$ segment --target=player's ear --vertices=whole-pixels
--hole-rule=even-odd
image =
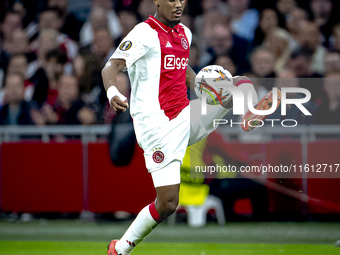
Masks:
[[[159,8],[159,0],[153,0],[153,1],[157,8],[158,6]]]

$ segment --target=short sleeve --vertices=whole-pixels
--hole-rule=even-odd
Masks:
[[[116,50],[109,59],[125,59],[127,68],[134,64],[135,62],[146,54],[149,48],[146,34],[148,31],[149,25],[145,23],[141,23],[136,26],[130,32],[122,41]]]

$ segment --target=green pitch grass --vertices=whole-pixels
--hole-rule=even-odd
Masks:
[[[230,222],[222,227],[210,222],[205,228],[191,229],[183,222],[170,227],[164,222],[153,231],[142,244],[138,246],[132,255],[253,255],[279,255],[283,254],[290,255],[331,255],[340,254],[340,248],[334,247],[334,242],[340,239],[340,222],[335,222],[330,223],[314,222]],[[26,224],[19,221],[12,223],[0,221],[0,255],[105,255],[108,242],[114,238],[120,238],[128,227],[131,222],[99,222],[83,223],[78,220],[47,220],[39,219]]]
[[[189,244],[185,243],[143,243],[134,250],[133,255],[140,255],[144,254],[151,255],[177,255],[181,254],[190,255],[216,255],[220,254],[245,255],[266,255],[279,254],[300,255],[307,254],[305,255],[324,254],[331,255],[340,253],[340,248],[328,245],[313,245],[291,244],[251,244],[247,243],[239,244],[215,244],[193,243]],[[13,241],[0,241],[0,255],[79,255],[104,255],[106,250],[106,243],[84,242],[36,242],[30,241],[25,242]]]

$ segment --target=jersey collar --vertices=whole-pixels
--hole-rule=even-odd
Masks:
[[[173,30],[174,30],[178,33],[179,32],[179,28],[180,28],[178,24],[173,28],[167,26],[155,18],[154,16],[150,15],[149,18],[151,20],[156,24],[165,32],[169,33]]]

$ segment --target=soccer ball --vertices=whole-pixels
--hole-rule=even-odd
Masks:
[[[195,92],[198,98],[202,101],[205,97],[207,104],[214,105],[221,105],[226,102],[230,99],[232,95],[230,91],[225,87],[228,85],[233,85],[233,81],[232,76],[229,71],[225,70],[223,67],[216,65],[205,66],[196,76],[195,81]]]

